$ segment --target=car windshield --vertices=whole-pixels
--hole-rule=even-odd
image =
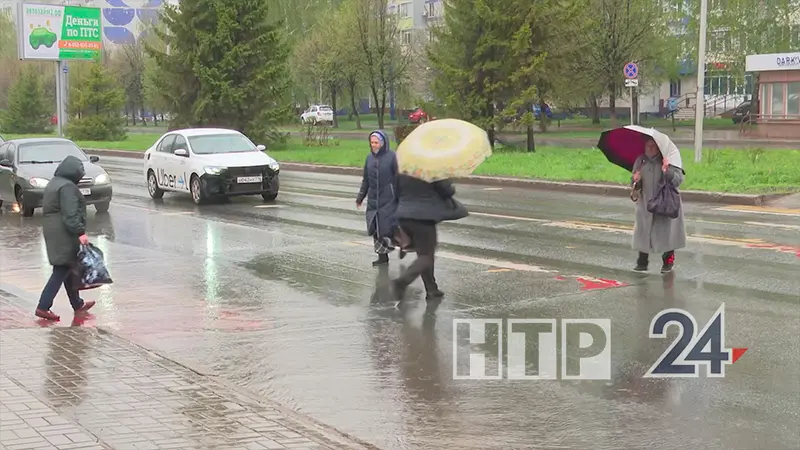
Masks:
[[[329,106],[320,106],[319,109],[321,111],[328,112],[332,111],[332,108]]]
[[[19,145],[19,164],[36,164],[59,163],[68,156],[74,156],[82,161],[87,161],[88,159],[81,149],[71,142],[49,142],[43,142],[24,144]]]
[[[189,141],[193,152],[196,154],[218,154],[256,151],[256,147],[245,135],[228,133],[229,134],[204,135],[189,137]]]

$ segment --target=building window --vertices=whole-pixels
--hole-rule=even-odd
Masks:
[[[411,17],[412,7],[412,3],[408,2],[406,3],[402,3],[398,5],[399,11],[399,17],[402,18],[406,18]]]
[[[441,16],[441,9],[442,5],[441,1],[434,1],[436,2],[427,3],[425,7],[427,17],[431,18],[435,18]]]
[[[782,83],[773,83],[771,86],[771,113],[773,117],[777,116],[779,117],[785,115],[784,92],[786,84]]]
[[[787,115],[793,116],[800,116],[800,82],[793,82],[787,84]],[[799,117],[792,117],[797,118]]]
[[[406,30],[404,31],[403,31],[401,36],[402,40],[403,45],[411,45],[412,41],[412,37],[411,32],[410,30]]]
[[[713,53],[725,53],[731,49],[731,44],[729,35],[727,31],[722,30],[713,32],[709,43],[709,51]]]

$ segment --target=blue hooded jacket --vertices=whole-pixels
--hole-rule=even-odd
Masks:
[[[366,220],[368,234],[379,238],[391,237],[398,224],[396,214],[399,196],[398,175],[398,165],[396,154],[390,150],[389,139],[383,131],[377,130],[370,133],[370,138],[375,134],[382,140],[383,144],[379,151],[374,154],[371,150],[365,160],[362,183],[357,198],[357,203],[367,199]]]

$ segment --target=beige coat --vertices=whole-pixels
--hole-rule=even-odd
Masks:
[[[660,182],[664,177],[677,188],[682,184],[684,177],[682,170],[673,166],[669,166],[666,173],[662,172],[662,157],[659,153],[655,158],[650,158],[644,155],[637,159],[633,167],[633,172],[640,171],[641,176],[640,181],[642,190],[636,203],[636,214],[632,246],[634,250],[645,253],[661,253],[682,248],[686,246],[686,234],[682,206],[679,217],[673,219],[662,216],[655,216],[647,210],[647,202],[657,194]]]

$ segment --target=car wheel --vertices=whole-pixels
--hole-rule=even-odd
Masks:
[[[148,173],[148,177],[147,182],[149,195],[154,199],[160,199],[164,196],[164,191],[159,188],[155,174],[151,169]]]
[[[102,202],[104,203],[99,203],[95,204],[95,208],[98,214],[99,213],[107,213],[110,207],[110,202]]]
[[[280,183],[279,180],[279,176],[275,176],[272,180],[270,184],[270,191],[261,194],[264,201],[273,201],[277,198],[279,191],[279,187]]]
[[[194,203],[198,205],[205,203],[207,198],[202,188],[201,180],[196,175],[192,175],[190,183],[190,190],[192,198]]]
[[[28,207],[25,203],[24,199],[24,195],[21,188],[18,185],[15,190],[15,195],[23,217],[32,217],[34,214],[35,208],[31,207]]]

